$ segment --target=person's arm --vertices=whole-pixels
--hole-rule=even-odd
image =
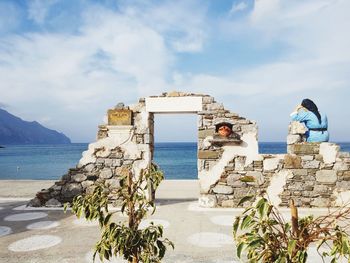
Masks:
[[[307,119],[308,119],[309,112],[302,109],[300,109],[296,112],[293,112],[291,115],[292,120],[295,121],[303,122],[304,121]]]

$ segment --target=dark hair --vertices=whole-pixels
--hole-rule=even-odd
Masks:
[[[321,125],[321,116],[318,110],[318,108],[314,102],[312,100],[308,99],[304,99],[301,104],[303,107],[310,111],[314,113],[318,119],[318,120]]]
[[[222,123],[217,124],[215,128],[215,132],[218,132],[219,128],[223,126],[227,126],[228,127],[232,130],[233,125],[231,123],[225,122],[220,122]]]

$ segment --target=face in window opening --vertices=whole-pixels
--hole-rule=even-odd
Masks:
[[[225,125],[221,126],[218,130],[218,134],[221,136],[226,137],[230,136],[232,132],[231,128]]]

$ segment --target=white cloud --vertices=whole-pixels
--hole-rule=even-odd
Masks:
[[[248,4],[245,2],[244,1],[237,3],[233,3],[233,4],[230,11],[229,12],[230,15],[234,15],[236,13],[244,10],[248,8]]]

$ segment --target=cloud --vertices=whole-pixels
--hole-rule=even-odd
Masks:
[[[248,4],[245,2],[244,1],[237,3],[233,3],[231,8],[229,12],[230,15],[232,15],[238,12],[240,12],[247,9],[248,8]]]

